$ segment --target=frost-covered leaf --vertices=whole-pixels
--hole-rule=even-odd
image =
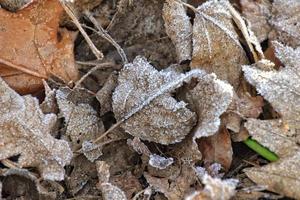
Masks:
[[[64,176],[64,166],[69,163],[72,157],[72,153],[67,142],[63,140],[54,139],[49,133],[56,121],[56,114],[43,114],[39,106],[37,99],[31,96],[21,96],[14,91],[0,78],[0,128],[0,160],[9,158],[13,156],[20,155],[17,163],[19,167],[37,167],[40,171],[43,178],[50,180],[63,180]]]
[[[298,47],[300,44],[300,22],[299,24],[300,18],[300,1],[296,0],[274,0],[272,4],[272,16],[269,22],[273,27],[274,31],[275,32],[271,33],[269,37],[274,40],[278,40],[280,42],[293,47]]]
[[[268,39],[268,35],[271,30],[271,27],[268,21],[271,16],[271,2],[267,0],[258,1],[248,0],[242,0],[240,1],[241,7],[241,11],[244,16],[250,23],[250,27],[253,32],[254,32],[260,42],[262,42],[267,39]]]
[[[103,197],[104,200],[127,200],[125,193],[120,188],[116,186],[106,182],[107,183],[102,183],[100,186]]]
[[[98,176],[99,180],[99,184],[97,186],[101,191],[104,200],[127,200],[125,193],[118,187],[108,182],[109,180],[110,175],[109,168],[110,166],[106,163],[103,161],[98,161],[97,163],[96,161]]]
[[[165,4],[164,3],[163,13],[163,17],[165,24],[166,32],[169,37],[172,41],[175,46],[176,50],[177,58],[179,62],[186,60],[190,60],[191,59],[192,49],[192,26],[190,22],[190,18],[188,17],[185,9],[182,4],[172,0],[167,0]]]
[[[150,155],[149,164],[152,166],[159,169],[164,169],[173,164],[174,160],[173,158],[167,158],[160,156],[156,154],[152,154]]]
[[[194,184],[197,180],[197,178],[194,170],[188,165],[181,165],[181,170],[179,175],[173,176],[166,178],[160,178],[152,176],[151,177],[148,173],[144,173],[144,175],[146,179],[150,186],[152,186],[154,190],[162,193],[170,200],[182,200],[189,191],[190,187],[190,185]]]
[[[220,116],[226,111],[232,100],[233,94],[233,88],[229,84],[222,81],[216,78],[215,74],[208,74],[198,79],[198,84],[191,90],[187,91],[186,95],[186,99],[191,105],[196,112],[198,117],[198,122],[196,127],[194,130],[194,138],[206,137],[215,134],[218,130],[221,123]]]
[[[107,80],[101,89],[96,93],[96,97],[99,102],[101,107],[100,112],[100,114],[101,116],[107,112],[112,111],[112,101],[111,103],[112,95],[113,91],[117,85],[117,75],[116,73],[112,73],[108,78]]]
[[[135,114],[123,123],[121,126],[128,133],[141,139],[155,142],[163,144],[168,144],[181,141],[190,131],[195,123],[196,119],[195,114],[186,108],[186,103],[182,101],[179,102],[171,96],[169,92],[162,94],[161,90],[169,87],[174,81],[174,89],[183,82],[177,83],[175,81],[185,77],[184,74],[176,74],[172,72],[168,72],[158,71],[147,62],[145,58],[141,57],[137,57],[133,62],[125,65],[118,78],[118,85],[113,94],[113,110],[117,120],[122,120],[131,115],[132,112],[138,108],[144,106],[142,110]],[[144,105],[146,100],[151,96],[156,94],[161,94],[147,105]]]
[[[127,140],[127,144],[131,146],[138,154],[143,154],[149,156],[151,155],[151,153],[147,146],[137,137],[136,136],[133,140],[129,139]]]
[[[87,159],[84,155],[80,155],[75,157],[71,160],[70,166],[72,167],[72,171],[71,172],[65,179],[66,186],[68,191],[73,195],[75,195],[81,191],[90,184],[88,183],[91,182],[91,178],[95,176],[97,171],[96,170],[95,163],[93,163]]]
[[[60,112],[64,118],[66,126],[66,130],[65,134],[72,145],[72,149],[75,149],[81,146],[83,142],[88,140],[92,140],[100,136],[104,131],[104,127],[102,122],[97,115],[97,113],[90,104],[93,100],[93,96],[85,90],[81,89],[72,90],[68,88],[60,88],[56,93],[56,97]]]
[[[238,183],[238,180],[234,179],[228,179],[222,180],[219,178],[214,178],[209,175],[206,172],[203,177],[201,179],[202,183],[206,185],[202,191],[196,191],[189,195],[187,199],[192,200],[228,200],[232,198],[236,192],[236,187]]]
[[[277,71],[273,70],[265,71],[257,68],[258,63],[251,66],[243,66],[243,70],[246,78],[248,82],[255,86],[258,92],[267,100],[271,103],[275,110],[281,114],[284,119],[291,122],[295,125],[299,122],[300,118],[300,86],[299,82],[300,72],[300,48],[296,49],[292,49],[291,47],[286,47],[279,43],[273,42],[275,47],[277,56],[285,66],[285,67]]]
[[[272,70],[265,71],[256,67],[256,65],[263,66],[264,60],[252,66],[244,66],[243,69],[246,77],[249,82],[256,87],[257,91],[262,94],[265,99],[269,101],[275,110],[281,115],[282,119],[266,120],[249,119],[245,125],[251,136],[260,143],[265,146],[278,155],[280,159],[275,162],[259,168],[251,168],[246,170],[246,174],[257,184],[266,185],[268,189],[274,192],[285,195],[289,197],[299,199],[300,195],[299,189],[300,185],[299,175],[300,151],[299,143],[300,139],[299,120],[300,122],[300,101],[299,97],[300,91],[299,77],[300,69],[299,61],[300,55],[300,49],[294,49],[284,46],[276,42],[274,44],[277,56],[285,66],[278,71]]]
[[[208,73],[214,72],[222,80],[227,80],[235,89],[240,85],[241,71],[241,65],[249,63],[248,62],[246,55],[241,45],[240,46],[238,35],[235,31],[232,17],[227,7],[228,1],[224,0],[219,1],[215,0],[211,0],[196,8],[201,13],[196,13],[193,28],[193,53],[191,66],[194,68],[198,68],[205,69]]]
[[[278,161],[259,168],[254,168],[246,169],[245,171],[248,177],[256,183],[260,185],[264,185],[267,186],[267,190],[270,190],[277,193],[296,199],[300,199],[300,190],[299,192],[300,184],[300,148],[298,151],[292,155],[287,157],[282,158]]]

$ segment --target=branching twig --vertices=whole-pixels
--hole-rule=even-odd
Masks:
[[[60,0],[60,2],[62,6],[66,12],[72,20],[73,22],[81,33],[84,38],[88,44],[92,51],[96,57],[96,58],[100,60],[101,59],[104,57],[101,51],[99,51],[82,27],[80,23],[69,6],[66,4],[65,0]]]
[[[79,87],[80,84],[91,74],[100,69],[106,68],[110,67],[114,65],[113,63],[107,62],[109,63],[104,63],[98,64],[87,72],[84,76],[81,77],[80,80],[77,81],[74,87],[74,89],[78,87]]]
[[[123,64],[129,63],[126,55],[124,51],[116,41],[106,32],[98,22],[92,15],[88,10],[85,10],[85,14],[98,30],[98,31],[92,29],[92,28],[90,29],[96,32],[96,33],[105,39],[109,42],[115,47],[119,54],[122,60]]]

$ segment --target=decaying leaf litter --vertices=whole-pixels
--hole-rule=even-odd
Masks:
[[[146,0],[86,1],[42,0],[22,1],[2,0],[0,11],[0,67],[0,113],[0,183],[1,199],[192,199],[278,199],[285,198],[300,199],[299,113],[300,109],[299,97],[300,93],[299,73],[300,49],[300,3],[296,0],[253,1],[245,0],[230,1],[224,0],[195,1],[165,0]],[[262,156],[257,155],[246,146],[250,140],[254,146],[249,145]],[[273,162],[268,161],[271,155],[276,157]]]

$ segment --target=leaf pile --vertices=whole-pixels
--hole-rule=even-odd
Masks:
[[[225,0],[115,0],[84,0],[44,0],[0,1],[0,199],[89,199],[122,200],[130,199],[181,200],[278,199],[284,196],[300,200],[300,147],[300,91],[299,0],[265,0],[258,1],[242,0],[233,1]],[[264,152],[276,154],[279,159],[271,164],[244,145],[250,140],[259,143]]]

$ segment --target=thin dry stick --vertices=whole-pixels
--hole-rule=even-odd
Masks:
[[[105,39],[109,42],[115,47],[119,54],[122,60],[123,64],[129,63],[126,55],[124,51],[116,41],[106,32],[98,22],[87,9],[84,13],[86,13],[85,14],[98,30],[96,33]]]
[[[4,159],[0,161],[2,162],[1,163],[7,167],[11,169],[18,169],[19,167],[13,162],[8,159]]]
[[[99,51],[82,27],[80,23],[69,6],[66,4],[65,0],[60,0],[60,2],[62,6],[66,12],[72,20],[73,22],[81,33],[84,38],[88,44],[92,51],[96,57],[96,58],[100,60],[104,57],[101,51]]]
[[[261,48],[256,45],[256,50],[255,52],[252,44],[254,44],[255,46],[255,42],[251,38],[245,22],[240,15],[234,8],[230,3],[228,3],[226,4],[232,16],[234,21],[237,26],[241,31],[250,50],[253,56],[255,62],[258,62],[259,60],[264,58],[264,55],[261,49]],[[259,52],[259,55],[256,53],[257,50],[258,54]]]
[[[104,63],[98,64],[87,72],[84,76],[81,77],[80,80],[77,81],[74,87],[74,89],[80,86],[81,83],[91,74],[100,69],[101,69],[113,66],[114,64],[109,62],[108,63]]]
[[[0,59],[0,63],[12,68],[22,72],[26,74],[34,76],[39,78],[46,79],[47,79],[47,76],[43,75],[40,74],[36,72],[31,70],[19,65],[14,64],[1,58]]]

